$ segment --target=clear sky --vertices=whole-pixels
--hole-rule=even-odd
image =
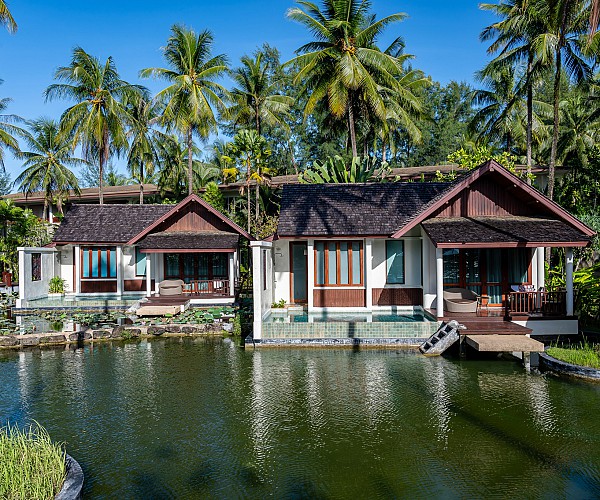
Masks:
[[[215,52],[229,55],[230,62],[234,67],[242,55],[251,53],[265,41],[281,50],[283,62],[292,57],[294,50],[310,39],[309,33],[301,26],[286,19],[286,10],[294,5],[294,0],[95,0],[7,0],[8,5],[20,29],[13,35],[0,28],[0,79],[5,81],[0,87],[0,96],[13,98],[7,111],[29,119],[45,116],[58,117],[70,103],[66,101],[45,102],[42,93],[52,81],[56,67],[69,64],[72,49],[77,45],[103,60],[112,55],[122,77],[132,83],[141,83],[154,92],[161,88],[161,82],[138,79],[139,69],[163,65],[160,48],[165,45],[171,24],[180,23],[198,30],[209,28],[215,36]],[[479,42],[480,30],[495,20],[490,14],[480,11],[476,0],[372,0],[372,7],[378,18],[397,12],[407,12],[409,19],[389,27],[381,41],[381,46],[400,35],[406,41],[406,52],[415,55],[413,65],[444,84],[452,80],[473,82],[473,73],[487,61],[485,45]],[[6,168],[13,178],[18,174],[21,165],[7,154]]]

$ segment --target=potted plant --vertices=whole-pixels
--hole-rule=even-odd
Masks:
[[[49,291],[48,296],[49,298],[56,297],[60,297],[64,295],[66,288],[66,281],[58,276],[55,276],[49,280]]]

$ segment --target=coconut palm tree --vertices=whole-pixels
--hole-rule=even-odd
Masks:
[[[31,193],[40,191],[44,193],[44,202],[43,217],[49,216],[47,210],[53,199],[57,197],[62,198],[68,196],[70,190],[80,195],[80,190],[77,178],[70,168],[76,167],[86,164],[85,160],[72,156],[72,145],[69,137],[59,133],[59,124],[54,120],[47,118],[40,118],[29,123],[31,134],[27,135],[25,139],[28,150],[17,153],[17,157],[23,160],[24,171],[16,178],[15,183],[20,191],[24,192],[26,196]],[[62,214],[62,202],[59,206],[59,210]]]
[[[272,80],[271,75],[272,69],[269,62],[263,60],[263,54],[259,51],[253,59],[245,55],[241,60],[242,66],[230,72],[236,86],[231,91],[231,98],[233,105],[227,109],[226,116],[232,121],[235,126],[253,127],[260,136],[263,124],[289,129],[285,119],[289,110],[295,101],[292,97],[281,95],[277,90],[279,82]]]
[[[11,100],[10,98],[0,98],[0,170],[4,171],[4,149],[12,150],[11,151],[16,153],[19,149],[18,139],[14,136],[24,136],[24,130],[15,124],[23,120],[21,118],[15,115],[3,114]],[[0,79],[0,86],[4,81]]]
[[[13,33],[17,31],[17,24],[12,16],[7,4],[4,0],[0,0],[0,24],[4,25],[9,32],[9,33]]]
[[[170,84],[157,94],[156,98],[164,107],[162,122],[169,131],[177,131],[185,137],[188,150],[188,194],[193,193],[193,134],[205,138],[217,127],[216,109],[226,109],[222,97],[228,94],[224,87],[215,81],[227,72],[227,59],[224,54],[212,56],[213,36],[207,29],[198,34],[180,25],[174,25],[171,29],[171,35],[163,52],[168,68],[146,68],[139,73],[143,77],[153,77],[165,80]]]
[[[140,204],[144,203],[143,185],[154,173],[160,165],[160,142],[166,140],[166,134],[153,127],[159,120],[160,114],[156,103],[146,99],[142,96],[138,96],[133,102],[128,105],[128,109],[131,116],[131,124],[127,134],[130,141],[130,145],[127,156],[127,166],[130,176],[137,179],[140,184]]]
[[[76,101],[74,105],[68,108],[61,116],[61,131],[72,136],[74,146],[81,145],[85,159],[89,161],[93,158],[98,159],[99,173],[99,202],[103,205],[103,170],[112,153],[119,154],[128,147],[126,131],[127,125],[131,123],[131,116],[127,112],[125,103],[134,101],[136,97],[148,93],[144,87],[130,84],[120,78],[112,57],[108,58],[104,64],[78,46],[74,49],[71,65],[56,69],[55,79],[66,82],[49,85],[45,92],[46,99],[64,98]]]
[[[411,57],[405,54],[398,58],[382,51],[376,45],[377,39],[388,25],[403,20],[407,15],[399,13],[377,20],[370,12],[371,2],[367,0],[323,0],[321,8],[310,1],[298,0],[299,7],[289,9],[287,17],[302,24],[314,35],[314,40],[302,46],[296,51],[299,55],[285,64],[298,66],[299,70],[294,80],[295,84],[303,84],[308,97],[304,112],[307,118],[321,101],[326,100],[329,111],[336,119],[347,118],[347,125],[353,156],[357,157],[356,124],[357,118],[354,114],[366,111],[385,121],[386,107],[381,91],[386,88],[395,90],[399,88],[397,76],[402,73],[404,61]]]

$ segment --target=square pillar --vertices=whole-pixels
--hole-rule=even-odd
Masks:
[[[120,296],[122,295],[124,290],[123,269],[123,246],[116,246],[116,257],[117,263],[116,261],[117,283],[117,295]]]
[[[314,253],[314,240],[310,238],[307,242],[307,272],[308,276],[307,283],[307,303],[308,311],[314,308],[314,302],[313,298],[314,294],[315,270]]]
[[[366,296],[365,304],[367,309],[372,310],[373,304],[373,295],[372,291],[373,287],[372,280],[373,263],[372,254],[372,249],[373,239],[365,239],[364,269],[365,289]]]
[[[443,318],[444,314],[443,284],[443,249],[439,248],[436,248],[436,294],[437,318]]]
[[[74,286],[76,295],[81,293],[81,253],[80,246],[76,245],[74,250],[75,268],[75,282]]]
[[[229,272],[229,282],[230,296],[235,296],[235,263],[234,254],[233,252],[228,254]]]
[[[567,316],[572,316],[574,313],[574,299],[573,276],[573,248],[569,247],[565,249],[566,259],[565,265],[566,275],[566,312]]]
[[[152,285],[151,281],[152,269],[152,254],[146,254],[146,295],[147,297],[151,297],[152,293]]]
[[[545,251],[544,247],[538,247],[536,253],[537,275],[537,279],[536,288],[539,292],[540,289],[545,287]]]

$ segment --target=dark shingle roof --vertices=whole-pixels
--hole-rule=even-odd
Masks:
[[[389,236],[400,228],[434,198],[450,186],[446,183],[379,183],[375,184],[331,184],[285,185],[283,189],[281,211],[277,232],[279,236],[322,236],[326,235]]]
[[[461,244],[478,243],[521,243],[534,242],[538,243],[563,242],[586,242],[590,239],[580,231],[563,221],[540,217],[529,217],[508,216],[504,217],[478,217],[466,218],[462,217],[446,218],[433,218],[423,222],[422,225],[434,244],[453,243]]]
[[[172,209],[174,205],[146,205],[118,204],[98,205],[76,204],[71,206],[65,218],[55,232],[53,240],[56,243],[125,243],[159,218]]]
[[[239,241],[239,234],[219,231],[209,232],[162,232],[149,234],[138,243],[139,249],[228,249],[237,248]]]

